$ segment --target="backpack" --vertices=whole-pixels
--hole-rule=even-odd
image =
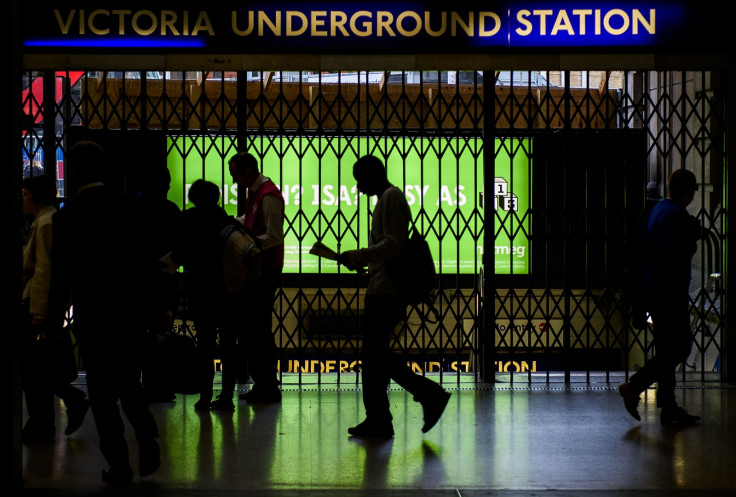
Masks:
[[[417,307],[421,305],[428,306],[435,319],[429,319],[426,314],[417,309],[427,319],[431,322],[437,322],[438,315],[433,303],[435,292],[438,286],[439,279],[428,243],[415,227],[406,242],[404,249],[399,255],[387,262],[388,269],[392,282],[397,288],[408,306]]]
[[[243,290],[249,283],[259,278],[263,272],[263,267],[261,255],[261,242],[253,232],[244,226],[238,221],[233,219],[220,230],[219,236],[223,251],[223,274],[226,292],[235,292]]]

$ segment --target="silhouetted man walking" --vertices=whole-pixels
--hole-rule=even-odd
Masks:
[[[672,173],[669,182],[669,195],[655,206],[649,216],[647,228],[647,255],[646,270],[642,284],[645,307],[652,320],[655,355],[627,382],[620,384],[619,390],[627,410],[635,419],[641,420],[638,410],[640,394],[656,381],[658,385],[657,406],[661,408],[660,420],[663,426],[680,425],[689,425],[701,420],[699,416],[689,415],[675,400],[676,366],[686,360],[691,350],[693,337],[690,326],[689,305],[689,289],[692,257],[696,252],[700,229],[695,219],[685,210],[692,201],[698,186],[693,172],[680,168]]]
[[[112,190],[104,185],[104,151],[96,142],[82,141],[72,146],[68,154],[69,172],[79,186],[77,195],[53,216],[52,287],[56,319],[60,320],[68,303],[73,304],[73,325],[87,373],[87,382],[90,405],[97,429],[101,451],[110,467],[102,471],[103,480],[110,483],[123,484],[132,482],[133,473],[130,463],[124,423],[119,411],[118,402],[134,429],[139,446],[139,474],[146,477],[156,471],[160,465],[157,424],[148,407],[140,380],[145,340],[144,303],[138,285],[142,284],[144,267],[143,242],[135,225],[131,204],[123,195]]]
[[[387,390],[389,381],[393,380],[413,395],[415,400],[422,404],[424,412],[424,424],[422,431],[427,432],[436,424],[447,405],[450,395],[438,384],[411,371],[403,359],[390,350],[390,338],[395,326],[405,318],[406,304],[393,283],[386,263],[401,253],[407,241],[411,212],[403,192],[388,181],[383,163],[375,156],[364,156],[354,163],[353,174],[359,191],[365,195],[378,197],[378,201],[373,210],[369,247],[343,252],[338,257],[338,261],[350,269],[367,266],[370,274],[370,279],[365,297],[362,360],[363,401],[367,418],[356,426],[348,429],[349,434],[358,437],[391,438],[394,434]]]

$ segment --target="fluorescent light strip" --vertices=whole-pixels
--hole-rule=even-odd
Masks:
[[[24,42],[24,46],[33,47],[88,47],[92,48],[97,47],[101,48],[122,47],[158,48],[162,47],[175,48],[184,47],[189,48],[206,46],[203,40],[140,40],[126,39],[104,40],[62,40],[54,39],[52,40],[29,40]]]

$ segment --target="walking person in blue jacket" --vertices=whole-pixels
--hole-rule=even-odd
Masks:
[[[691,276],[691,260],[697,249],[696,241],[700,238],[700,228],[695,218],[688,214],[686,207],[692,202],[697,186],[696,178],[690,170],[678,169],[669,178],[669,195],[658,203],[651,212],[648,219],[646,244],[647,258],[645,273],[642,284],[645,307],[652,321],[655,355],[627,381],[618,387],[628,412],[637,420],[641,419],[637,409],[641,394],[656,381],[658,385],[657,396],[657,407],[661,408],[660,420],[663,426],[690,425],[700,420],[699,416],[692,415],[678,405],[675,396],[676,366],[686,360],[691,350],[693,338],[690,326],[689,303],[689,288]]]

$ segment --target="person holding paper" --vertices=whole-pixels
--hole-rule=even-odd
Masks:
[[[347,430],[350,435],[358,437],[392,438],[394,433],[387,390],[391,379],[414,395],[414,400],[422,404],[424,416],[423,433],[428,431],[438,422],[451,396],[439,384],[412,371],[403,358],[393,353],[390,347],[390,338],[396,325],[405,318],[406,307],[390,277],[387,262],[400,254],[407,240],[411,216],[410,208],[402,191],[388,181],[384,165],[378,158],[369,155],[360,158],[353,166],[353,175],[360,193],[379,198],[373,210],[369,247],[341,252],[337,262],[353,270],[367,266],[370,276],[365,298],[364,317],[364,330],[361,354],[362,364],[363,401],[366,415],[365,421]]]

